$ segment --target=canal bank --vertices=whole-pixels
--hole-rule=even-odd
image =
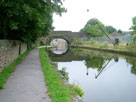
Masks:
[[[92,50],[101,51],[112,53],[115,53],[124,55],[136,57],[136,53],[135,52],[127,51],[123,51],[116,49],[110,49],[102,48],[98,48],[86,46],[71,46],[71,48],[80,48]]]
[[[40,56],[41,60],[42,68],[44,75],[45,79],[44,77],[46,84],[47,82],[48,90],[48,95],[51,97],[52,101],[53,102],[82,102],[82,99],[76,94],[78,94],[75,90],[73,86],[68,83],[65,79],[60,73],[57,69],[53,68],[58,66],[54,66],[52,62],[51,64],[50,58],[49,60],[48,55],[45,51],[45,48],[41,48],[40,51]]]
[[[136,84],[136,67],[135,61],[136,63],[136,58],[134,57],[125,56],[118,54],[109,53],[104,51],[100,51],[83,49],[71,48],[67,54],[63,55],[59,55],[57,56],[50,53],[49,54],[50,59],[54,62],[58,62],[58,70],[63,70],[61,69],[66,68],[66,72],[68,72],[69,79],[69,83],[77,83],[84,91],[84,96],[83,98],[84,102],[131,102],[135,102],[136,100],[135,96],[136,92],[135,86]]]

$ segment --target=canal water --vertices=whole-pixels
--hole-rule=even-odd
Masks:
[[[136,58],[115,54],[89,50],[81,49],[72,49],[67,52],[67,53],[60,55],[56,55],[52,53],[49,50],[49,56],[53,62],[58,62],[58,70],[61,70],[62,68],[66,68],[66,72],[68,72],[69,79],[69,83],[73,84],[77,84],[84,90],[84,94],[83,98],[84,102],[136,102]]]

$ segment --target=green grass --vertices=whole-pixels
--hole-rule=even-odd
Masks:
[[[51,64],[48,59],[46,52],[45,54],[45,50],[46,49],[42,48],[40,50],[40,55],[42,67],[43,72],[45,77],[43,78],[45,79],[48,90],[48,95],[51,97],[52,101],[53,102],[71,102],[72,100],[71,96],[76,94],[74,90],[69,86],[65,86],[62,82],[62,80],[59,75],[57,71],[54,70]]]
[[[74,84],[73,86],[78,95],[81,97],[85,94],[84,93],[83,89],[81,89],[78,85]]]
[[[14,71],[16,67],[16,65],[17,65],[23,60],[24,56],[26,56],[31,49],[26,51],[18,57],[13,63],[3,69],[3,70],[0,74],[0,89],[3,89],[4,87],[4,85],[8,79],[12,72],[14,72]]]
[[[136,43],[135,42],[129,43],[123,43],[123,42],[118,44],[118,45],[113,46],[115,45],[111,44],[107,43],[109,42],[100,42],[92,40],[90,40],[90,41],[82,43],[83,44],[78,44],[78,45],[75,43],[71,44],[74,46],[81,46],[94,48],[107,49],[117,51],[124,51],[130,53],[128,52],[132,53],[136,53]]]

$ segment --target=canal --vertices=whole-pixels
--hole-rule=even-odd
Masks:
[[[58,63],[58,70],[61,70],[62,68],[66,68],[66,72],[68,72],[69,79],[69,83],[73,84],[77,84],[84,90],[84,94],[83,98],[84,102],[136,102],[136,58],[109,53],[105,52],[101,52],[92,50],[80,49],[76,49],[72,48],[64,54],[60,55],[53,54],[51,51],[48,51],[49,56],[52,61]]]

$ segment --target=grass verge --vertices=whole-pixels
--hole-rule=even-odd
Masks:
[[[45,52],[44,48],[41,48],[40,51],[40,55],[42,67],[43,72],[45,77],[43,78],[45,79],[48,90],[48,95],[51,97],[52,101],[53,102],[71,102],[72,100],[71,96],[76,94],[76,93],[70,86],[66,86],[63,84],[61,79],[57,71],[54,70],[51,64],[48,59],[47,54]]]
[[[13,63],[8,66],[4,68],[2,72],[0,72],[0,89],[3,89],[4,84],[5,84],[12,72],[14,72],[14,71],[16,67],[16,65],[17,65],[23,60],[24,56],[26,56],[31,49],[26,51],[18,57]]]

